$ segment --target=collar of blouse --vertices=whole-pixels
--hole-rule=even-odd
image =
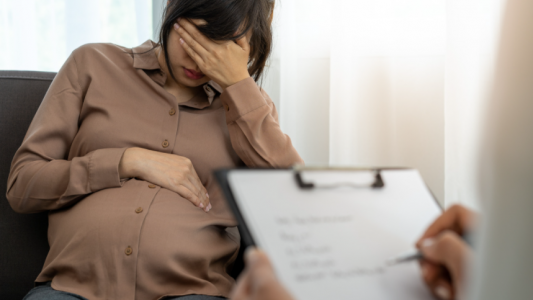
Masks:
[[[137,47],[132,48],[133,56],[133,67],[139,69],[140,69],[158,74],[160,76],[149,76],[162,87],[166,79],[166,75],[161,70],[155,51],[149,51],[160,46],[151,40],[148,40]],[[181,105],[199,109],[205,108],[211,105],[217,94],[221,94],[223,90],[218,84],[213,81],[210,81],[202,86],[207,97],[194,97],[190,100],[179,105]]]

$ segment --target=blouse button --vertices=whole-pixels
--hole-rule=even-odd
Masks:
[[[166,148],[170,145],[169,144],[168,140],[164,140],[162,144],[163,147]]]
[[[157,188],[156,187],[156,185],[154,184],[150,184],[147,186],[151,189]]]
[[[140,213],[143,212],[143,208],[142,207],[138,207],[135,211],[138,215]]]
[[[125,254],[128,256],[132,254],[133,253],[133,249],[129,246],[125,249]]]
[[[224,104],[224,106],[227,112],[228,111],[229,111],[230,108],[229,107],[227,104]]]
[[[169,112],[169,115],[173,116],[173,114],[174,116],[176,112],[174,108],[171,108]]]

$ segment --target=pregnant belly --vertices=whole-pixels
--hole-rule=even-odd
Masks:
[[[201,286],[223,282],[230,282],[225,269],[234,259],[239,247],[239,238],[235,221],[220,203],[218,211],[206,213],[172,191],[158,187],[151,189],[145,181],[132,179],[119,188],[106,189],[89,195],[71,208],[50,213],[49,218],[49,240],[51,248],[45,267],[56,272],[66,269],[80,281],[106,281],[110,284],[116,284],[130,277],[129,282],[146,291],[151,289],[170,290],[179,282],[187,282],[188,286]],[[215,203],[221,201],[215,191],[211,197]],[[132,277],[124,274],[137,274]]]

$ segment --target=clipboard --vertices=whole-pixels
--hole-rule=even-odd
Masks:
[[[380,188],[385,185],[381,176],[381,171],[392,170],[408,170],[411,168],[403,167],[386,167],[364,168],[323,167],[312,167],[296,166],[290,169],[275,169],[253,168],[221,169],[215,171],[215,177],[219,184],[227,203],[238,222],[238,228],[245,247],[252,246],[257,246],[238,205],[235,199],[228,181],[228,174],[235,170],[257,170],[271,172],[282,170],[291,170],[294,172],[295,184],[297,184],[303,189],[311,189],[315,188],[314,183],[304,181],[301,175],[301,172],[306,171],[369,171],[375,173],[375,181],[373,182],[371,187],[376,188]],[[434,202],[440,209],[442,213],[444,209],[439,202],[429,187],[427,188],[431,195]],[[337,185],[342,186],[347,184],[342,182]]]
[[[331,238],[324,249],[312,249],[313,245],[303,252],[297,249],[296,261],[286,260],[280,252],[285,244],[276,245],[270,227],[276,226],[265,225],[262,230],[257,224],[265,221],[268,208],[264,205],[265,213],[257,213],[251,218],[249,207],[243,206],[243,199],[262,198],[263,203],[275,198],[272,205],[286,205],[279,199],[285,193],[276,189],[287,189],[288,194],[301,196],[298,200],[300,204],[305,202],[307,198],[317,204],[317,195],[329,195],[346,197],[352,195],[382,195],[374,199],[386,210],[387,204],[381,198],[394,189],[398,190],[397,177],[407,176],[412,183],[416,183],[417,195],[423,197],[424,207],[431,207],[432,216],[424,216],[423,226],[419,221],[415,227],[406,226],[411,232],[410,237],[421,234],[437,215],[441,213],[442,209],[431,192],[427,187],[416,170],[405,168],[334,168],[312,167],[296,167],[292,169],[237,169],[216,171],[215,176],[237,221],[242,240],[245,246],[258,246],[267,251],[278,275],[297,299],[323,299],[327,298],[352,299],[355,295],[367,299],[404,299],[398,295],[411,299],[431,299],[431,296],[421,281],[417,265],[412,265],[397,268],[383,275],[374,272],[377,268],[359,268],[336,272],[335,268],[323,280],[310,271],[293,275],[287,266],[291,264],[299,268],[305,268],[307,263],[298,261],[299,257],[306,257],[306,251],[328,251],[328,243],[337,245],[339,241],[322,233],[321,237]],[[270,188],[265,187],[271,178],[284,178],[281,185]],[[243,193],[243,186],[252,184],[258,191],[257,197],[252,193]],[[402,246],[394,251],[407,252],[412,244],[405,244],[405,237]],[[322,294],[321,284],[332,288],[333,293]],[[345,180],[345,178],[363,178],[362,173],[367,175],[365,180]],[[384,231],[384,236],[395,238],[393,234],[387,232],[390,228]],[[318,260],[310,262],[309,266],[323,263]],[[288,231],[288,238],[300,238]],[[359,228],[364,227],[361,220],[357,220]],[[346,231],[350,224],[343,227],[335,227]],[[391,249],[395,247],[394,241],[383,244],[392,245]],[[388,211],[388,216],[393,216],[395,212]],[[414,227],[420,232],[412,234]],[[330,263],[342,268],[338,262]],[[333,221],[335,216],[325,216]],[[356,197],[356,202],[365,203]],[[350,203],[348,199],[343,199],[344,203]],[[392,231],[398,232],[398,228],[392,228]],[[400,253],[394,252],[389,258]],[[402,272],[411,274],[405,277]],[[327,174],[337,174],[331,177]],[[235,180],[246,182],[242,184]],[[264,186],[261,180],[266,180]],[[255,220],[261,217],[263,221]],[[327,178],[334,178],[328,182]],[[329,210],[326,205],[324,211]],[[270,239],[271,243],[264,243]],[[284,207],[290,207],[290,203]],[[286,251],[292,251],[290,247]],[[357,243],[357,238],[353,241]]]

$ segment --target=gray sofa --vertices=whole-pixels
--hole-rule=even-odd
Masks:
[[[16,213],[12,210],[5,196],[8,176],[12,159],[16,151],[21,144],[27,130],[46,92],[56,73],[23,71],[0,71],[0,300],[7,300],[21,299],[33,286],[34,281],[42,267],[49,249],[47,238],[47,230],[48,224],[47,213],[25,215]],[[242,253],[243,248],[230,274],[236,278],[243,268]]]
[[[16,151],[21,144],[27,130],[51,82],[56,73],[20,71],[0,71],[0,299],[5,300],[21,299],[33,286],[33,281],[40,272],[49,249],[47,238],[47,230],[48,224],[47,213],[26,215],[14,213],[5,197],[8,176],[12,159]]]

